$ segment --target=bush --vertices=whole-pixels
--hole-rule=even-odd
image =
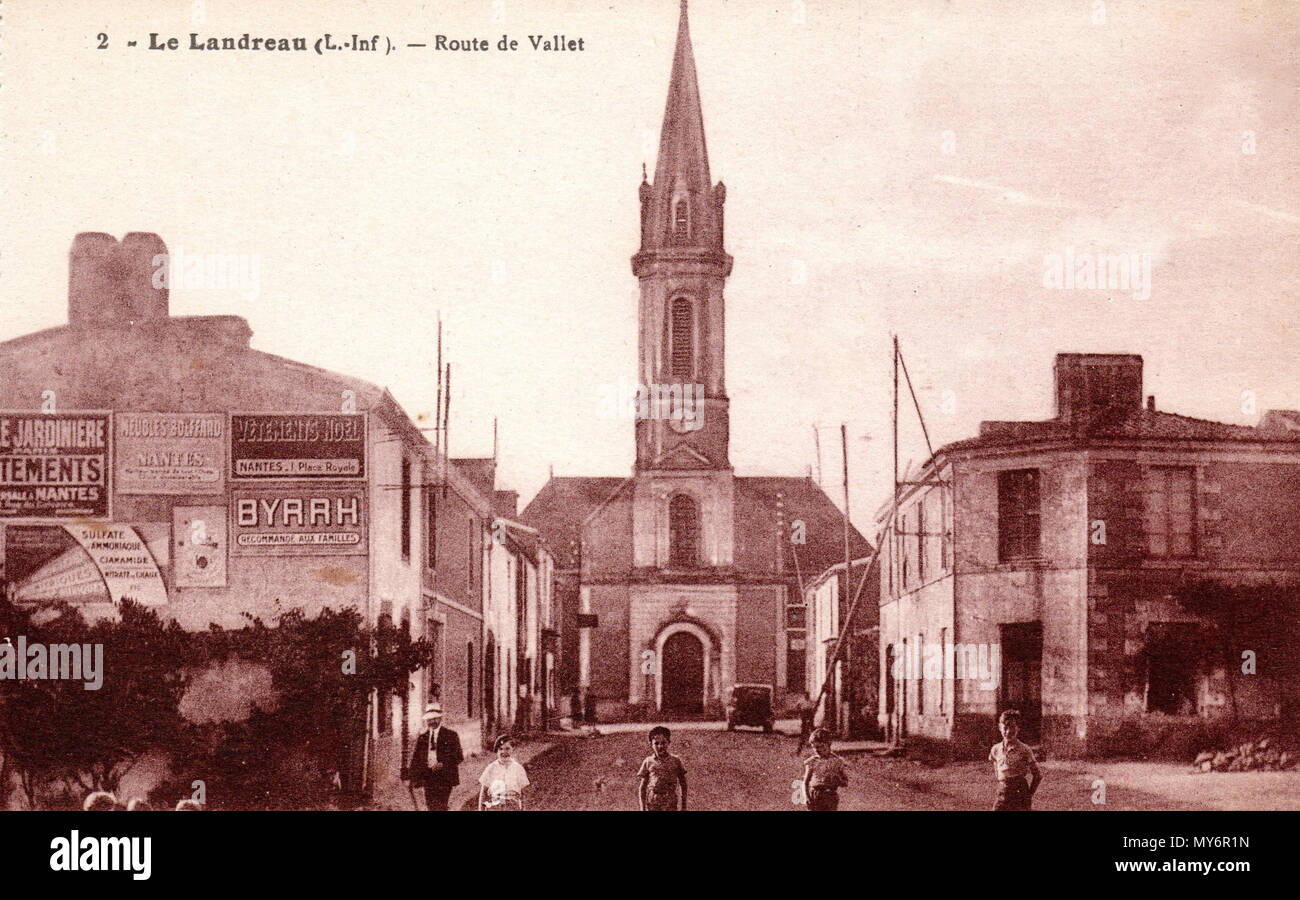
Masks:
[[[386,623],[370,629],[355,610],[324,610],[312,619],[298,609],[282,612],[271,626],[252,616],[241,629],[186,633],[173,622],[164,626],[154,612],[126,602],[119,618],[88,626],[76,611],[63,607],[52,620],[37,626],[27,611],[10,606],[0,609],[6,634],[26,634],[30,643],[103,643],[105,677],[101,691],[85,691],[81,682],[0,681],[0,741],[6,772],[18,772],[30,806],[37,807],[58,780],[89,790],[116,790],[124,773],[147,752],[169,756],[172,774],[149,793],[151,799],[166,807],[195,792],[193,781],[202,781],[206,803],[217,808],[319,808],[331,805],[354,805],[362,798],[361,767],[369,699],[374,691],[401,692],[408,688],[410,673],[432,662],[433,648]],[[242,721],[188,722],[179,714],[180,703],[193,674],[232,658],[266,667],[271,675],[275,703],[256,704]]]

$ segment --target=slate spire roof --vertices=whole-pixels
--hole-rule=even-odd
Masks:
[[[715,186],[711,179],[698,80],[690,34],[687,7],[683,1],[681,11],[653,184],[643,181],[640,187],[642,214],[642,237],[641,256],[646,257],[667,251],[671,255],[685,253],[720,254],[723,243],[723,209],[727,189],[720,182]]]
[[[682,176],[691,190],[698,191],[711,189],[711,183],[697,75],[689,31],[687,4],[682,1],[675,51],[655,173],[654,185],[657,190],[670,189],[677,176]]]

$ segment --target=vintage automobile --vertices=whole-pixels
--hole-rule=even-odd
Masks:
[[[765,733],[772,733],[775,721],[773,710],[773,688],[768,684],[736,684],[731,689],[726,710],[727,730],[735,730],[738,726],[761,727]]]

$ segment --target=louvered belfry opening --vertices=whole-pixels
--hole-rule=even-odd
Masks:
[[[671,316],[671,373],[674,378],[691,378],[694,368],[693,313],[691,301],[685,297],[677,297],[672,301]]]
[[[697,565],[698,555],[699,519],[698,506],[692,497],[682,494],[673,496],[670,502],[670,566],[691,567]]]

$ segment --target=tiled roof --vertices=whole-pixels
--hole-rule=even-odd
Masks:
[[[747,536],[772,533],[778,500],[786,528],[796,520],[804,521],[807,541],[804,545],[789,544],[792,553],[797,553],[799,570],[805,578],[813,577],[829,566],[844,560],[842,513],[816,483],[805,477],[736,477],[735,516],[737,555],[744,551]],[[628,479],[615,477],[554,477],[544,486],[523,511],[520,521],[539,531],[555,558],[557,568],[576,568],[579,562],[578,551],[583,522],[594,509],[613,495]],[[850,551],[855,558],[869,554],[872,548],[855,527],[850,529]],[[787,572],[794,572],[794,557],[787,557],[783,564]]]
[[[519,517],[520,522],[539,531],[555,559],[557,569],[577,568],[579,562],[578,555],[582,523],[593,509],[611,496],[626,479],[619,477],[579,477],[552,477],[530,502]]]
[[[1252,442],[1271,441],[1300,442],[1300,432],[1257,428],[1210,421],[1140,408],[1110,411],[1086,421],[1072,424],[1060,419],[1041,421],[987,421],[981,423],[979,436],[954,442],[944,446],[939,452],[946,452],[1030,443],[1069,441],[1093,441],[1113,439]]]
[[[774,509],[779,498],[787,530],[796,519],[804,523],[807,543],[803,545],[788,544],[797,557],[798,570],[806,582],[833,564],[844,562],[843,514],[815,481],[806,477],[736,477],[737,503],[737,543],[742,540],[740,532],[749,524],[742,519],[747,505],[742,500],[747,495],[758,501],[768,510]],[[873,548],[855,527],[850,527],[850,553],[854,559],[870,554]],[[790,557],[784,563],[789,571],[795,568]]]

